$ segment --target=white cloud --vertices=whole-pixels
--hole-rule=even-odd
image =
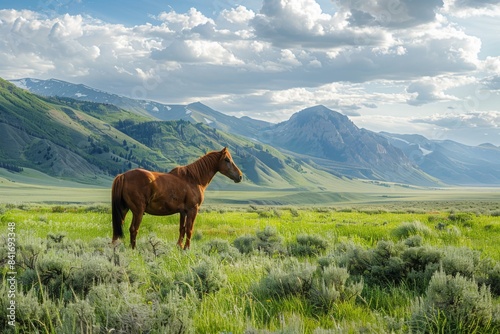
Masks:
[[[239,7],[229,9],[225,9],[222,11],[220,16],[230,23],[235,24],[244,25],[248,25],[248,22],[254,18],[256,14],[252,11],[241,5],[237,6]]]
[[[297,66],[301,65],[301,62],[297,59],[295,55],[292,51],[288,49],[283,49],[285,50],[281,50],[281,56],[279,60],[279,62],[284,63],[282,64],[293,66]]]
[[[267,40],[280,47],[302,47],[328,49],[349,45],[377,45],[385,43],[389,36],[385,31],[364,28],[360,29],[352,29],[348,27],[344,15],[331,15],[324,13],[318,3],[313,0],[287,0],[281,1],[265,0],[261,11],[252,21],[252,26],[255,30],[256,35],[260,38]]]
[[[153,53],[152,55],[154,59],[159,60],[163,59],[177,61],[184,63],[198,63],[209,64],[232,65],[243,64],[243,62],[235,57],[231,52],[224,48],[224,46],[217,42],[198,40],[176,40],[163,50]]]
[[[183,14],[172,10],[151,16],[153,22],[134,26],[108,23],[86,15],[71,15],[47,16],[32,11],[0,10],[0,77],[11,79],[23,77],[54,78],[82,83],[123,95],[159,100],[169,103],[182,103],[200,100],[221,111],[245,113],[250,116],[275,120],[284,120],[293,112],[319,103],[346,113],[366,115],[367,110],[378,115],[397,105],[402,113],[422,112],[418,106],[432,107],[446,103],[456,103],[472,94],[469,86],[478,85],[489,94],[488,101],[480,100],[483,110],[491,110],[499,92],[500,56],[487,52],[492,41],[477,33],[472,34],[464,25],[471,20],[460,14],[462,10],[471,10],[477,15],[495,15],[500,0],[475,1],[407,0],[386,0],[370,1],[350,0],[322,1],[324,9],[314,0],[263,0],[261,8],[238,5],[227,8],[218,7],[218,12],[211,15],[193,7]],[[487,36],[497,36],[491,30]]]
[[[444,93],[450,89],[466,85],[477,82],[475,78],[463,76],[459,77],[455,76],[437,76],[435,77],[426,77],[411,83],[406,90],[411,96],[408,102],[411,105],[421,105],[433,102],[442,101],[457,101],[460,99],[455,96]]]
[[[445,0],[444,12],[451,15],[462,18],[465,18],[481,16],[487,16],[496,17],[500,16],[500,0],[485,0],[481,1],[475,0]]]
[[[179,31],[190,30],[198,26],[208,24],[214,24],[214,21],[204,15],[199,11],[192,7],[187,13],[183,14],[176,13],[175,11],[165,12],[160,13],[159,15],[155,17],[157,19],[165,22],[165,23],[171,31]]]
[[[416,118],[411,121],[415,123],[424,123],[438,125],[444,128],[449,129],[485,128],[493,128],[495,129],[500,128],[500,112],[496,111],[485,111],[481,112],[457,113],[434,114],[430,116],[422,118]]]

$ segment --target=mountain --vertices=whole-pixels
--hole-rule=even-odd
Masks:
[[[293,115],[289,120],[270,127],[262,132],[261,139],[267,143],[299,154],[311,156],[314,162],[330,171],[361,178],[424,185],[436,185],[439,181],[430,177],[417,168],[400,149],[390,144],[385,137],[371,131],[359,128],[346,116],[320,105],[305,109]]]
[[[431,140],[419,135],[408,135],[394,134],[383,132],[382,135],[387,138],[391,145],[399,148],[417,165],[425,172],[449,184],[464,185],[496,185],[500,184],[500,148],[490,144],[485,144],[473,147],[461,144],[448,140]]]
[[[211,148],[215,149],[223,141],[230,147],[238,151],[240,161],[246,168],[251,181],[260,186],[275,186],[279,187],[304,185],[304,170],[311,170],[314,174],[325,170],[330,176],[339,178],[346,177],[428,186],[448,184],[469,185],[500,185],[498,154],[499,148],[493,145],[467,146],[451,141],[434,142],[417,135],[396,135],[385,133],[377,133],[359,128],[346,116],[322,106],[307,108],[295,114],[287,121],[277,124],[273,124],[244,117],[239,118],[226,115],[198,102],[185,105],[167,104],[144,100],[137,100],[105,92],[83,85],[74,84],[58,80],[19,79],[11,81],[18,86],[46,97],[37,97],[52,114],[62,111],[65,116],[55,116],[60,121],[68,117],[83,126],[82,119],[95,126],[85,129],[83,136],[92,143],[68,150],[108,175],[128,166],[144,166],[164,170],[176,164],[188,163]],[[14,152],[23,140],[12,129],[12,124],[8,123],[11,129],[3,129],[14,145],[3,150]],[[111,142],[108,135],[92,135],[94,130],[103,128],[118,132],[118,142]],[[115,155],[112,163],[108,163],[94,153],[110,149],[118,144],[118,148],[113,149]],[[48,127],[44,126],[29,130],[32,136],[38,132],[46,136]],[[120,144],[124,140],[133,145],[133,155],[125,149],[131,149],[130,145]],[[52,135],[62,135],[66,130],[62,128]],[[27,150],[27,156],[33,155],[32,150]],[[28,116],[26,125],[32,121]],[[119,160],[123,157],[132,159]],[[39,102],[28,102],[35,105]],[[90,168],[86,173],[91,174]]]
[[[0,78],[0,129],[2,136],[0,143],[0,166],[16,172],[28,167],[55,177],[86,183],[109,185],[113,176],[122,171],[137,167],[166,171],[175,166],[190,163],[211,150],[219,150],[224,146],[229,147],[236,163],[244,173],[246,181],[242,187],[248,189],[267,187],[275,189],[311,189],[320,187],[325,189],[340,182],[339,178],[321,171],[295,157],[282,153],[267,145],[260,144],[240,136],[229,134],[201,123],[195,124],[184,120],[162,121],[124,110],[112,105],[61,98],[44,98],[21,89]],[[223,190],[228,183],[217,177],[211,186]]]
[[[174,104],[165,104],[153,101],[138,99],[134,99],[114,94],[109,93],[80,84],[75,84],[55,79],[43,80],[28,78],[11,80],[11,82],[20,88],[28,90],[35,94],[48,97],[59,97],[114,105],[122,109],[134,112],[143,115],[151,117],[157,120],[169,121],[174,120],[185,120],[195,123],[203,123],[220,130],[249,137],[251,137],[259,130],[270,125],[270,123],[252,119],[248,117],[239,118],[221,113],[199,102],[184,105]]]
[[[0,130],[2,137],[0,144],[0,158],[3,163],[12,166],[32,168],[54,176],[89,183],[102,182],[112,175],[142,161],[145,166],[159,167],[154,161],[158,159],[158,154],[112,127],[108,122],[93,117],[81,110],[43,98],[20,89],[0,78]],[[113,118],[120,116],[141,121],[137,115],[110,105],[91,104],[84,106],[90,111]],[[130,154],[130,148],[134,148],[134,155]],[[128,145],[122,145],[126,140]]]

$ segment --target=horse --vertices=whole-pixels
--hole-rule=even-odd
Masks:
[[[168,173],[154,172],[139,168],[131,170],[116,176],[112,185],[112,227],[113,231],[112,244],[116,245],[118,239],[123,238],[123,225],[125,217],[129,210],[132,211],[133,216],[130,228],[130,243],[133,250],[136,245],[136,239],[144,213],[159,216],[170,215],[180,213],[179,237],[177,244],[181,249],[189,250],[191,238],[194,228],[195,218],[204,199],[205,190],[218,171],[236,183],[241,182],[243,177],[241,171],[235,164],[227,147],[219,151],[210,152],[189,165],[176,167]],[[183,247],[184,236],[186,240]]]

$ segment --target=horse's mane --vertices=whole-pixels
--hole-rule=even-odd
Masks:
[[[190,164],[184,166],[180,166],[176,167],[169,172],[182,178],[188,179],[198,184],[203,185],[208,185],[208,184],[217,171],[215,167],[220,159],[220,152],[215,151],[208,153],[194,162]]]

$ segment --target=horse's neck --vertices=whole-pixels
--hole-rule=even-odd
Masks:
[[[204,189],[207,187],[217,172],[217,165],[219,160],[215,153],[209,153],[191,164],[184,167],[186,172],[186,176],[199,185]]]

